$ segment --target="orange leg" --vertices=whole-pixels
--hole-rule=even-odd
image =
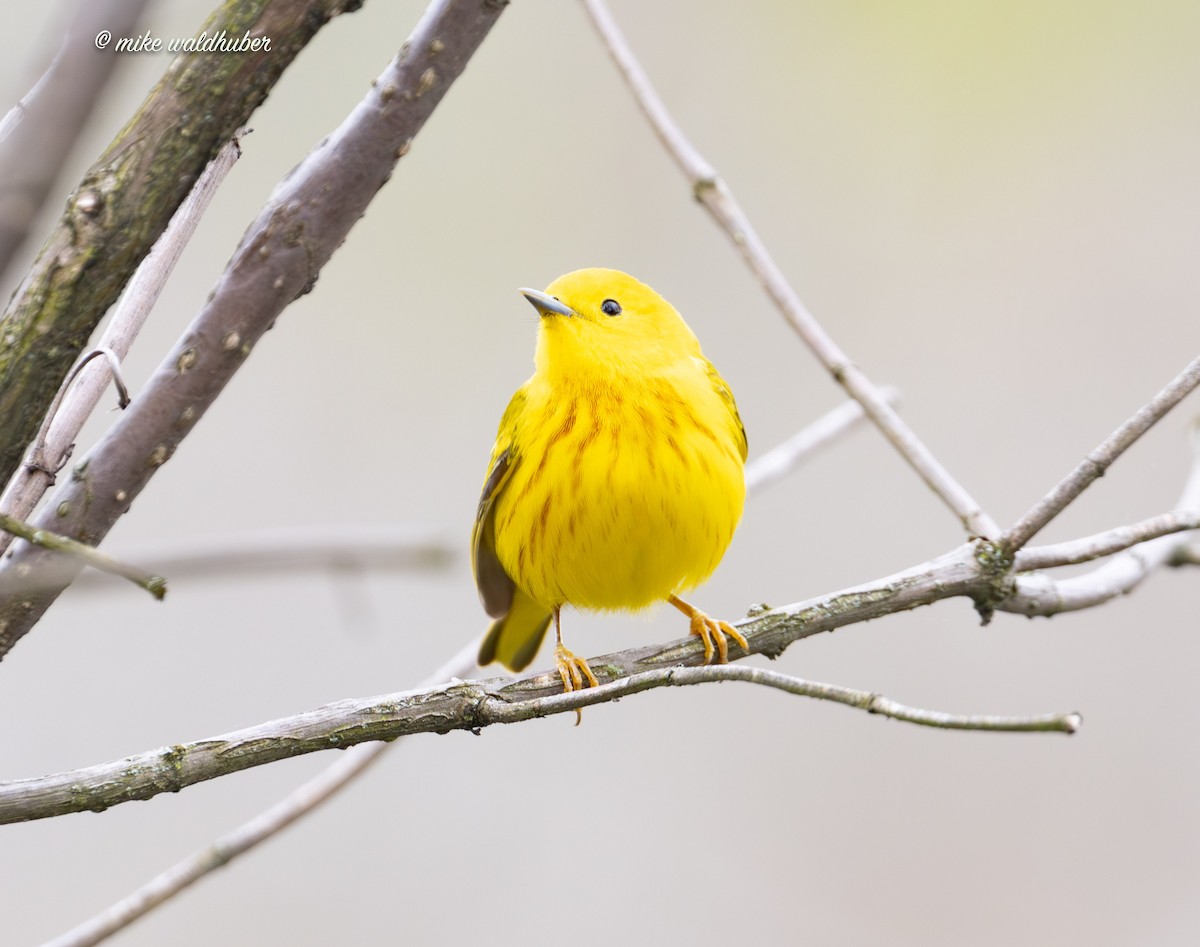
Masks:
[[[565,647],[562,642],[560,620],[560,608],[554,608],[554,618],[556,634],[555,664],[562,681],[565,692],[582,689],[586,678],[587,686],[595,687],[599,685],[586,660],[577,656]]]
[[[730,624],[715,619],[673,594],[668,597],[668,601],[690,619],[690,634],[700,637],[703,643],[706,664],[711,663],[714,651],[717,655],[720,664],[728,663],[728,649],[727,636],[733,639],[748,653],[749,649],[747,639]]]

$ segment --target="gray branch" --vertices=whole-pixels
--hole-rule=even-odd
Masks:
[[[301,715],[64,774],[0,784],[0,822],[41,818],[70,812],[103,809],[292,756],[425,732],[443,733],[565,712],[656,687],[722,680],[747,680],[925,725],[969,729],[1075,730],[1080,722],[1077,714],[1032,717],[963,717],[906,707],[870,693],[805,681],[752,668],[703,668],[703,643],[691,636],[662,646],[647,646],[594,658],[589,661],[602,686],[564,695],[556,673],[536,674],[516,681],[457,682],[443,688],[338,702]],[[1029,583],[1046,580],[1045,576],[1012,576],[1012,563],[996,555],[996,544],[980,540],[958,547],[932,561],[870,583],[778,609],[760,610],[736,624],[749,641],[749,652],[776,656],[801,638],[957,596],[971,597],[986,615],[997,608],[1029,614]],[[1138,549],[1167,542],[1186,544],[1187,538],[1178,533],[1160,536],[1124,554],[1135,559]],[[1194,470],[1182,499],[1190,505],[1198,500],[1200,478]],[[1171,551],[1164,546],[1154,557],[1144,557],[1147,570],[1168,561]],[[1117,556],[1094,571],[1092,583],[1122,559]],[[1076,577],[1065,582],[1087,582],[1089,577]]]
[[[80,358],[50,405],[26,462],[17,470],[0,497],[0,510],[18,519],[27,519],[55,480],[56,473],[66,463],[79,432],[101,398],[110,378],[120,384],[117,365],[127,354],[218,187],[240,154],[240,135],[230,140],[210,163],[125,288],[95,349]],[[115,364],[101,363],[93,364],[87,360],[98,351],[107,351]],[[0,553],[10,544],[6,539],[0,539]],[[123,394],[122,409],[129,399]]]
[[[483,0],[438,0],[430,6],[401,51],[342,125],[316,147],[279,186],[248,230],[207,303],[135,401],[58,490],[35,523],[96,546],[226,386],[259,339],[292,300],[311,290],[321,269],[358,220],[501,13],[503,6]],[[32,627],[68,582],[58,580],[52,587],[0,601],[0,657]],[[19,542],[0,568],[0,573],[37,574],[48,559],[42,552]]]
[[[395,526],[330,525],[271,529],[237,534],[165,540],[142,544],[120,552],[119,559],[149,564],[159,575],[170,576],[172,582],[185,578],[295,572],[305,570],[361,571],[369,568],[399,571],[434,571],[447,569],[460,553],[458,546],[445,540],[439,532]],[[93,573],[83,573],[73,585],[97,591],[114,587],[115,583],[87,578]]]
[[[0,481],[7,482],[20,462],[58,388],[95,329],[208,162],[260,104],[298,52],[329,19],[347,7],[349,0],[228,0],[205,23],[205,30],[240,35],[246,31],[272,38],[271,49],[224,56],[190,52],[176,57],[148,98],[85,175],[5,311],[0,336]]]
[[[1131,591],[1152,573],[1163,566],[1187,564],[1185,552],[1192,546],[1193,536],[1184,536],[1170,527],[1187,525],[1200,511],[1200,423],[1193,423],[1191,435],[1192,464],[1177,504],[1177,512],[1071,542],[1024,549],[1017,553],[1014,566],[1018,573],[1039,563],[1065,564],[1086,560],[1086,553],[1101,548],[1115,548],[1127,539],[1143,539],[1110,556],[1096,568],[1085,574],[1057,580],[1042,573],[1017,574],[1008,595],[995,606],[1004,610],[1029,616],[1046,616],[1094,607]],[[1161,535],[1149,538],[1161,528]],[[997,559],[1005,561],[1001,551]]]
[[[301,714],[198,741],[161,748],[121,760],[40,778],[0,784],[0,823],[32,820],[83,811],[101,811],[117,804],[146,799],[238,771],[311,752],[345,748],[369,741],[387,741],[418,733],[446,733],[456,730],[476,731],[495,724],[509,724],[569,712],[665,686],[684,686],[723,681],[742,681],[779,689],[791,694],[835,702],[902,721],[946,729],[1075,733],[1082,721],[1076,713],[1027,717],[963,716],[909,707],[871,692],[808,681],[762,668],[737,666],[663,667],[623,674],[624,654],[600,660],[608,680],[598,687],[563,693],[557,673],[540,674],[516,680],[457,681],[434,689],[339,701]]]
[[[1082,563],[1114,554],[1157,538],[1200,528],[1200,513],[1182,510],[1146,519],[1142,521],[1071,541],[1022,550],[1017,553],[1015,561],[1016,572],[1024,572]]]
[[[1009,555],[1018,550],[1108,469],[1113,462],[1186,396],[1200,384],[1200,356],[1190,362],[1173,380],[1091,452],[1040,501],[1003,535],[1000,545]]]
[[[109,556],[92,547],[44,529],[39,529],[0,512],[0,529],[37,547],[61,554],[54,560],[57,567],[69,562],[73,571],[87,564],[102,572],[127,579],[152,594],[156,599],[161,600],[166,593],[166,581],[162,576],[152,574]]]

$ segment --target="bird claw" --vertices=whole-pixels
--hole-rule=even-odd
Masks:
[[[728,663],[728,646],[727,637],[733,639],[744,651],[749,652],[748,641],[740,632],[727,622],[714,619],[701,611],[695,609],[690,617],[690,633],[701,638],[704,648],[705,664],[711,664],[714,653],[718,655],[718,663],[724,664]]]
[[[555,649],[555,665],[563,684],[564,692],[569,692],[583,689],[585,678],[589,687],[596,687],[600,685],[590,668],[586,660],[577,656],[572,652],[560,644]]]

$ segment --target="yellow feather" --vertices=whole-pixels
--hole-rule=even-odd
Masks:
[[[501,422],[475,527],[473,558],[481,595],[493,616],[508,602],[508,613],[499,615],[481,652],[481,664],[496,658],[517,671],[531,661],[552,614],[565,605],[601,610],[642,608],[702,583],[718,565],[740,520],[744,499],[745,434],[730,388],[702,353],[698,341],[677,311],[652,289],[618,270],[588,269],[567,274],[550,285],[543,296],[527,294],[541,313],[534,374],[514,396]]]

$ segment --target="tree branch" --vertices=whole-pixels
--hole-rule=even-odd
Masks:
[[[999,545],[1009,555],[1016,552],[1086,489],[1093,481],[1102,476],[1115,460],[1200,383],[1200,356],[1190,362],[1164,389],[1126,421],[1090,453],[1040,501],[1003,534]]]
[[[661,646],[642,647],[590,659],[591,669],[603,683],[601,687],[562,695],[557,674],[545,672],[502,685],[493,682],[460,682],[441,689],[338,702],[310,712],[218,737],[57,776],[0,784],[0,822],[46,817],[67,812],[100,809],[295,755],[420,732],[449,732],[567,711],[653,687],[751,675],[756,671],[701,668],[693,680],[677,668],[703,664],[703,645],[693,636]],[[750,652],[777,656],[794,640],[956,596],[968,596],[991,607],[1033,614],[1022,599],[1034,577],[1008,578],[1012,566],[989,556],[995,545],[982,540],[956,548],[932,561],[882,579],[813,600],[754,614],[736,624],[749,641]],[[796,691],[931,725],[1012,728],[1019,725],[1013,718],[961,718],[897,707],[860,692],[804,682],[788,684]],[[1074,714],[1022,719],[1020,727],[1070,731],[1079,724]],[[1194,470],[1183,500],[1194,503],[1200,480]],[[1182,541],[1177,537],[1162,536],[1141,546]],[[1170,557],[1166,547],[1156,559],[1159,565]]]
[[[854,400],[928,486],[958,516],[965,529],[973,536],[998,536],[999,526],[949,473],[894,410],[883,394],[835,343],[801,301],[751,225],[750,220],[714,168],[695,149],[672,118],[607,9],[603,0],[583,0],[584,6],[635,99],[670,155],[691,184],[693,194],[727,233],[780,311],[823,365]]]
[[[995,604],[995,608],[1029,616],[1051,616],[1058,613],[1094,607],[1131,591],[1155,570],[1163,566],[1177,564],[1179,554],[1191,547],[1190,540],[1177,534],[1167,533],[1156,538],[1149,539],[1112,556],[1090,572],[1057,581],[1042,573],[1017,575],[1006,598]],[[1200,513],[1200,423],[1192,423],[1192,466],[1177,504],[1178,513],[1166,517]],[[1038,548],[1019,551],[1015,560],[1018,569],[1042,555]],[[1075,542],[1087,544],[1121,532],[1114,530]],[[1070,552],[1072,543],[1057,544]],[[1144,524],[1124,528],[1134,532]],[[1054,551],[1055,547],[1040,547]]]
[[[339,128],[321,142],[276,190],[248,230],[207,303],[134,402],[60,488],[34,525],[45,526],[51,515],[54,529],[96,546],[225,387],[260,338],[291,300],[311,290],[320,270],[362,214],[501,13],[503,6],[487,0],[434,0],[406,44]],[[36,594],[0,602],[0,657],[7,653],[65,587],[65,582]],[[46,558],[25,544],[15,544],[0,567],[0,575],[13,569],[37,571]]]
[[[85,370],[84,362],[98,350],[109,349],[118,361],[127,355],[211,199],[240,154],[241,131],[225,145],[207,167],[162,234],[129,281],[95,349],[79,358],[49,407],[26,460],[10,480],[0,499],[0,510],[23,521],[28,518],[43,495],[55,481],[55,473],[66,463],[81,428],[96,406],[111,377],[116,378],[112,366],[99,365]],[[9,546],[8,537],[0,538],[0,553]]]
[[[19,537],[40,548],[69,556],[81,565],[87,565],[106,573],[127,579],[150,593],[155,598],[161,601],[166,591],[166,580],[160,576],[151,574],[117,560],[92,547],[48,530],[33,527],[5,514],[0,514],[0,529]],[[22,579],[18,579],[22,593],[28,591],[28,587]]]
[[[372,568],[412,571],[445,569],[457,558],[458,549],[441,538],[439,533],[402,527],[337,525],[274,529],[140,544],[121,553],[123,558],[151,564],[159,574],[170,576],[172,583],[185,578],[289,572],[310,569],[358,570]],[[74,583],[75,588],[84,586],[87,572]],[[103,589],[98,583],[87,581],[85,585]]]
[[[851,400],[833,409],[783,442],[775,446],[746,465],[745,474],[747,490],[752,491],[770,484],[786,475],[802,460],[818,449],[840,437],[865,419],[861,405]],[[889,404],[895,404],[900,397],[895,388],[887,387],[880,391]]]
[[[358,0],[233,0],[220,6],[203,27],[208,31],[271,37],[271,49],[223,56],[203,53],[181,54],[117,138],[86,174],[68,202],[66,212],[13,297],[3,317],[0,338],[0,483],[9,481],[57,389],[93,331],[208,162],[259,105],[298,52],[332,16],[357,5]]]
[[[1200,528],[1200,512],[1188,511],[1176,511],[1071,541],[1019,550],[1015,558],[1015,568],[1018,573],[1081,563],[1110,555],[1150,540],[1184,531]]]
[[[578,709],[664,686],[689,686],[711,682],[738,681],[770,687],[793,695],[834,702],[897,720],[935,728],[986,731],[1075,733],[1083,723],[1079,713],[1022,716],[958,715],[910,707],[876,693],[810,681],[764,668],[728,664],[693,667],[675,667],[643,672],[614,680],[599,687],[510,702],[493,696],[484,698],[478,709],[486,725],[494,723],[515,723]],[[519,680],[508,688],[517,689],[525,682]]]
[[[434,689],[339,701],[301,714],[190,743],[171,746],[89,768],[33,779],[0,784],[0,823],[32,820],[83,811],[100,811],[125,802],[141,800],[252,767],[308,753],[347,747],[370,741],[387,741],[417,733],[446,733],[456,730],[476,731],[495,724],[515,723],[572,711],[665,686],[679,686],[734,680],[769,686],[796,695],[835,702],[899,720],[948,729],[1076,732],[1082,720],[1077,713],[1030,717],[960,716],[908,707],[874,693],[813,682],[764,669],[730,665],[681,668],[669,667],[612,676],[612,665],[605,670],[614,678],[598,687],[563,693],[557,673],[540,674],[516,680],[457,681]]]

